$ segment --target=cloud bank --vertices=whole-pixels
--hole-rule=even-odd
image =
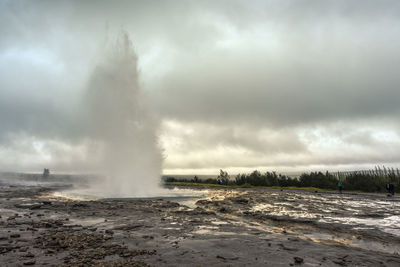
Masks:
[[[80,119],[79,105],[83,98],[100,51],[109,38],[122,27],[131,35],[138,57],[140,85],[144,88],[162,123],[159,132],[165,155],[164,173],[214,173],[220,168],[237,171],[259,168],[286,170],[353,168],[368,168],[378,164],[398,165],[400,161],[400,127],[399,122],[400,76],[396,73],[400,66],[400,55],[397,51],[400,43],[400,4],[396,1],[308,1],[301,1],[158,1],[97,1],[95,5],[91,2],[67,1],[0,1],[0,170],[39,170],[46,166],[62,171],[79,171],[87,168],[91,136],[83,132]]]

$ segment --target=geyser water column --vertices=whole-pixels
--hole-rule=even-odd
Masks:
[[[88,115],[87,124],[92,145],[93,157],[98,159],[95,171],[103,176],[92,185],[96,193],[106,197],[145,197],[158,195],[161,191],[160,184],[162,157],[157,138],[157,129],[159,124],[151,112],[149,103],[140,88],[138,80],[137,57],[133,49],[132,44],[127,33],[121,33],[115,42],[108,43],[106,48],[102,51],[97,64],[91,76],[85,101]]]

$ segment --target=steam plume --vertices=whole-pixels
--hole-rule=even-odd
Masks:
[[[134,51],[128,34],[122,33],[117,39],[101,56],[98,64],[90,78],[88,89],[85,99],[88,110],[87,125],[93,140],[93,158],[98,157],[98,171],[103,174],[105,180],[97,183],[96,190],[100,190],[102,195],[111,196],[147,196],[155,194],[159,186],[161,171],[162,158],[160,149],[157,143],[157,135],[158,121],[150,112],[149,104],[140,88],[138,80],[137,57]]]

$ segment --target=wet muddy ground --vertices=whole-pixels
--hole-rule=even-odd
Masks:
[[[28,265],[45,266],[200,266],[400,266],[399,198],[388,198],[383,195],[337,194],[272,190],[209,190],[204,198],[174,202],[161,199],[135,200],[129,199],[107,199],[91,201],[74,201],[54,196],[54,188],[33,186],[0,186],[0,266],[24,266]]]

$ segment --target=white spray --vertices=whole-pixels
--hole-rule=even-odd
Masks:
[[[92,139],[93,158],[98,162],[96,171],[105,176],[104,180],[97,180],[93,187],[98,195],[113,197],[142,197],[158,195],[161,190],[160,185],[162,158],[161,152],[157,140],[157,130],[159,123],[151,113],[148,102],[144,94],[140,89],[138,79],[137,58],[128,35],[124,32],[112,46],[107,48],[100,60],[91,77],[85,101],[88,115],[87,125]]]

